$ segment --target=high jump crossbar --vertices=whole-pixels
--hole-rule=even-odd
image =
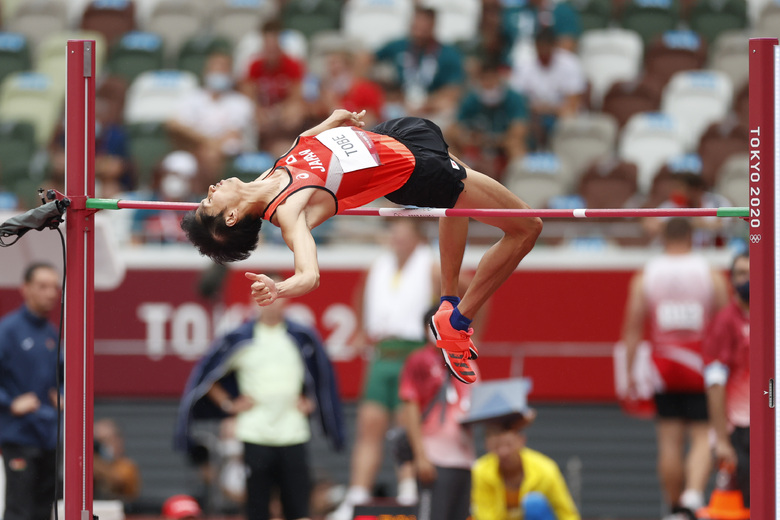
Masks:
[[[628,209],[530,210],[497,210],[358,208],[343,212],[350,215],[410,216],[528,216],[576,218],[609,217],[718,216],[747,218],[750,228],[751,282],[752,289],[750,370],[751,374],[751,517],[780,520],[780,512],[776,508],[780,484],[774,477],[780,462],[777,457],[780,431],[776,430],[774,385],[776,364],[776,311],[780,306],[775,288],[780,282],[780,271],[774,249],[780,241],[777,217],[780,213],[777,176],[780,169],[780,132],[776,131],[780,115],[780,55],[777,39],[750,39],[750,163],[749,208],[692,209]],[[91,40],[69,40],[67,44],[66,137],[66,196],[72,201],[66,215],[68,273],[65,289],[65,460],[64,487],[65,520],[92,520],[93,504],[93,421],[94,403],[93,380],[94,328],[94,212],[101,209],[157,209],[192,210],[198,204],[95,199],[94,163],[95,42]]]
[[[747,218],[749,214],[749,207],[695,208],[648,208],[626,209],[474,209],[452,208],[419,208],[362,207],[345,210],[340,215],[395,217],[505,217],[578,218],[621,218],[644,217],[734,217]],[[200,204],[191,202],[140,201],[115,199],[98,199],[86,199],[86,208],[113,210],[124,209],[188,211],[197,209]]]

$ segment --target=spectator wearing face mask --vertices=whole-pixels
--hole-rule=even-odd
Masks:
[[[500,180],[507,165],[525,155],[529,113],[526,98],[509,87],[506,81],[503,70],[498,62],[486,62],[481,64],[476,88],[467,93],[460,105],[456,123],[451,127],[448,139],[453,149],[453,153],[479,170],[495,178]]]
[[[254,110],[252,102],[248,97],[234,90],[234,81],[232,75],[232,57],[222,52],[215,52],[207,58],[202,76],[203,87],[182,98],[174,116],[167,124],[169,131],[181,147],[190,151],[196,155],[203,171],[211,182],[220,178],[224,159],[252,149],[256,140],[256,126],[253,118]]]

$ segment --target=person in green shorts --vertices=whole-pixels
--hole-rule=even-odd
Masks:
[[[338,519],[351,519],[354,506],[369,502],[376,475],[382,463],[385,436],[400,405],[398,394],[400,373],[407,356],[426,342],[426,332],[422,319],[430,305],[438,300],[438,266],[436,253],[428,244],[423,234],[420,221],[416,219],[397,219],[390,222],[387,235],[387,250],[376,259],[366,274],[364,286],[360,292],[356,306],[359,323],[359,332],[352,342],[358,349],[373,345],[373,355],[366,374],[362,398],[358,411],[356,437],[351,458],[350,486],[345,499],[331,518]],[[404,464],[398,471],[398,499],[400,503],[414,503],[418,499],[414,470],[411,464]]]

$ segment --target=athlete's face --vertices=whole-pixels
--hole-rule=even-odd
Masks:
[[[224,179],[209,187],[207,195],[201,202],[199,210],[208,215],[216,215],[223,213],[227,216],[236,208],[240,199],[240,187],[241,183],[236,177]],[[231,225],[229,221],[227,225]]]

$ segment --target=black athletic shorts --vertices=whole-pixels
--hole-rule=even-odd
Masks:
[[[407,147],[415,157],[416,163],[413,173],[403,186],[385,197],[392,202],[401,205],[410,205],[422,207],[453,208],[464,187],[462,180],[467,176],[463,166],[451,160],[446,143],[440,128],[429,120],[413,117],[404,117],[383,122],[370,131],[394,138]]]
[[[680,393],[671,392],[655,394],[654,398],[657,410],[657,417],[663,419],[681,419],[691,421],[708,421],[708,416],[706,394],[702,393]]]

